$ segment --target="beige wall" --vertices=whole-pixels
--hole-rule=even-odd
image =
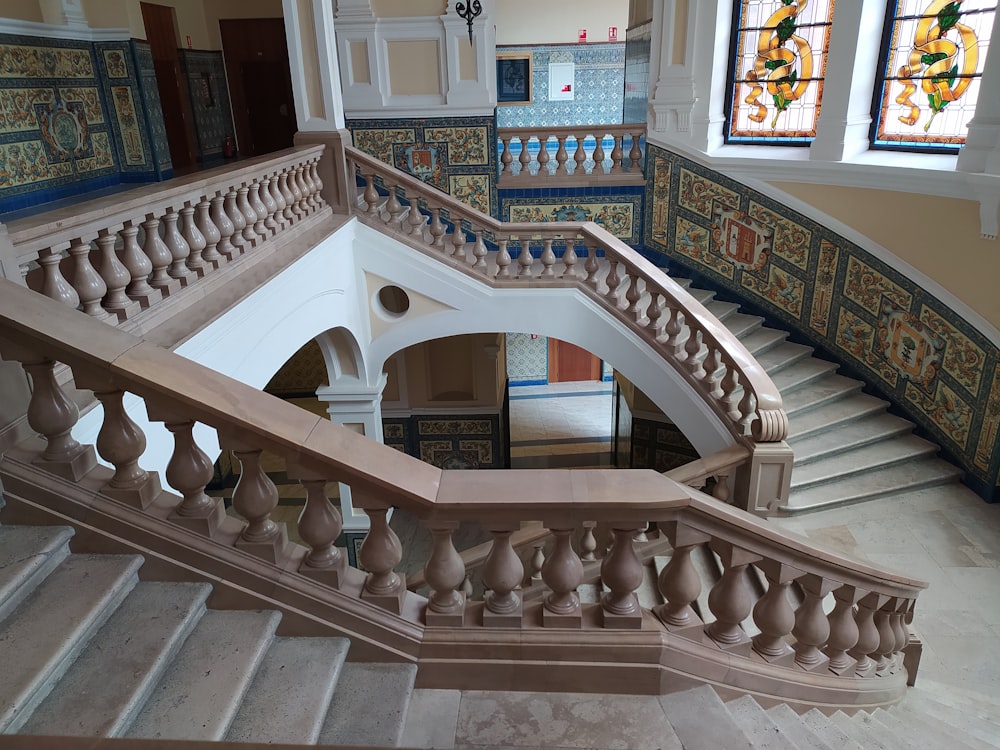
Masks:
[[[997,281],[1000,277],[1000,242],[981,239],[979,235],[979,206],[977,202],[919,194],[861,188],[775,182],[774,186],[811,204],[883,246],[944,287],[995,326],[1000,328],[1000,296],[997,292]]]
[[[371,5],[374,15],[381,18],[396,17],[407,17],[440,16],[445,14],[448,4],[447,0],[371,0]]]
[[[618,26],[618,41],[624,41],[629,18],[629,0],[574,0],[570,3],[553,0],[500,0],[496,4],[497,45],[576,43],[578,29],[587,28],[589,42],[607,42],[608,26]]]
[[[0,18],[4,18],[36,22],[43,22],[43,17],[37,0],[0,0]]]

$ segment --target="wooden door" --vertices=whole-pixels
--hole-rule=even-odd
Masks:
[[[552,338],[548,338],[548,379],[550,383],[557,382],[589,381],[601,379],[601,360],[588,351],[567,342]]]
[[[140,5],[147,37],[151,49],[164,122],[172,164],[175,170],[192,167],[196,160],[196,137],[186,79],[177,46],[177,33],[173,7],[143,2]]]

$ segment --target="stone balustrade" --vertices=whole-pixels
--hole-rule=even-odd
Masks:
[[[318,169],[323,146],[296,148],[175,179],[10,222],[0,237],[0,270],[5,277],[100,320],[119,325],[253,252],[260,244],[328,213]]]
[[[902,663],[910,639],[906,624],[923,583],[825,550],[649,470],[443,471],[408,456],[7,281],[0,281],[0,354],[23,364],[34,386],[27,419],[41,440],[9,451],[2,464],[4,485],[14,494],[34,475],[36,483],[61,487],[61,498],[77,491],[89,525],[111,517],[114,530],[132,523],[161,549],[173,542],[201,561],[226,560],[242,576],[269,576],[274,593],[294,586],[293,607],[324,598],[348,608],[352,622],[375,622],[426,643],[418,652],[433,674],[435,659],[512,660],[547,658],[525,645],[548,631],[547,649],[571,648],[563,658],[576,664],[583,649],[608,649],[608,662],[637,660],[653,668],[695,673],[721,684],[784,695],[799,692],[831,706],[897,700],[908,677]],[[435,541],[423,568],[429,597],[409,593],[399,565],[405,550],[385,519],[388,508],[404,508],[427,528]],[[230,516],[205,491],[212,463],[191,437],[194,423],[209,425],[243,465]],[[176,440],[165,478],[177,494],[161,492],[158,475],[140,468],[145,436],[120,405],[126,391],[144,400],[150,420],[164,422]],[[71,368],[77,387],[92,389],[106,409],[96,449],[111,468],[97,466],[93,446],[79,444],[70,436],[78,412],[55,378],[57,361]],[[259,462],[262,451],[285,459],[287,475],[302,482],[308,498],[297,524],[304,545],[290,544],[284,527],[271,518],[279,495]],[[323,492],[328,481],[345,482],[372,523],[358,555],[364,571],[347,566],[345,551],[334,546],[341,528],[341,516]],[[634,540],[649,520],[668,538],[673,551],[656,584],[665,602],[651,611],[637,605],[643,566]],[[451,539],[461,522],[476,522],[493,540],[481,573],[487,592],[482,602],[469,601],[465,569]],[[610,530],[611,546],[599,563],[605,592],[597,603],[582,603],[577,591],[584,580],[584,561],[595,557],[594,526]],[[524,521],[539,521],[555,537],[546,556],[539,550],[527,572],[509,540]],[[692,558],[710,550],[722,563],[721,577],[705,582]],[[544,595],[526,602],[521,587],[536,574]],[[649,650],[624,657],[630,632]],[[303,580],[334,592],[335,597],[301,589]],[[826,615],[822,602],[832,593],[837,605]],[[465,684],[453,674],[453,687]]]
[[[645,124],[631,125],[570,126],[564,127],[498,128],[498,145],[500,164],[500,187],[505,188],[614,183],[619,184],[642,184],[644,180],[642,164],[644,151]]]

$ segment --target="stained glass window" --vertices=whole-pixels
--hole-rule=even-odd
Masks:
[[[734,8],[734,57],[730,77],[726,137],[727,142],[778,144],[809,143],[815,136],[820,106],[834,2],[830,0],[740,0]]]
[[[879,78],[876,82],[873,109],[872,143],[876,147],[927,150],[954,151],[965,143],[968,124],[974,114],[997,5],[997,0],[893,0],[889,6],[882,52]]]

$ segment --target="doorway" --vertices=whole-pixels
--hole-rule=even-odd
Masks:
[[[590,352],[573,344],[550,337],[548,341],[548,383],[588,381],[601,380],[602,376],[601,360]]]

